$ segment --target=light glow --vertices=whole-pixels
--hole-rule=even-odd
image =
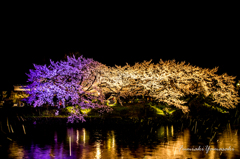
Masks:
[[[205,69],[187,64],[186,66],[185,62],[177,63],[174,60],[165,62],[160,59],[159,63],[155,64],[151,63],[151,60],[140,63],[135,63],[135,65],[131,66],[127,64],[121,68],[121,66],[109,67],[91,59],[86,59],[82,57],[77,58],[73,57],[67,57],[67,61],[54,62],[50,60],[50,66],[42,66],[34,64],[35,70],[30,70],[30,74],[27,74],[29,78],[28,82],[32,83],[27,86],[29,96],[26,101],[29,103],[33,103],[34,106],[41,106],[44,104],[49,104],[54,105],[54,95],[64,106],[67,104],[72,103],[73,107],[70,115],[68,119],[69,123],[75,120],[85,121],[84,116],[86,116],[89,109],[101,108],[100,112],[110,112],[112,109],[108,106],[104,104],[108,99],[104,99],[107,92],[112,94],[109,99],[114,96],[115,100],[122,105],[124,104],[120,98],[125,98],[140,96],[148,96],[155,101],[165,103],[176,107],[182,110],[184,113],[190,111],[186,101],[180,98],[188,96],[201,94],[211,99],[215,103],[225,108],[235,108],[239,102],[238,91],[235,89],[234,82],[235,77],[226,74],[220,75],[215,74],[219,68],[209,69]],[[157,110],[160,115],[162,112]],[[77,108],[78,105],[81,109]]]

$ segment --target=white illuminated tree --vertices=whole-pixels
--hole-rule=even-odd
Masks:
[[[103,91],[105,94],[110,92],[111,93],[115,96],[121,105],[122,105],[122,100],[121,102],[120,97],[125,97],[127,94],[126,90],[130,83],[131,83],[130,79],[130,75],[127,70],[128,68],[128,66],[120,67],[121,66],[116,66],[116,68],[112,67],[105,68],[104,73],[100,78],[100,81],[98,85]]]
[[[176,64],[175,60],[165,62],[161,60],[156,64],[151,63],[151,61],[145,61],[141,63],[136,63],[133,67],[127,64],[121,68],[121,66],[109,67],[104,71],[104,75],[101,77],[99,86],[106,92],[108,91],[116,95],[118,100],[122,104],[120,97],[136,96],[143,95],[147,95],[154,98],[157,102],[163,102],[177,107],[181,109],[185,112],[189,111],[189,109],[186,101],[184,101],[181,97],[203,94],[206,98],[207,97],[211,98],[214,103],[218,104],[223,107],[228,108],[234,108],[238,103],[239,98],[236,90],[234,86],[234,81],[235,77],[229,76],[226,74],[220,75],[214,74],[217,72],[217,68],[211,69],[205,69],[198,67],[192,66],[189,64],[186,65],[185,62],[177,63]]]

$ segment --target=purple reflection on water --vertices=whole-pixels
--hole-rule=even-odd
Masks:
[[[191,130],[185,129],[181,132],[176,131],[173,126],[161,126],[153,130],[149,129],[152,133],[144,133],[145,130],[139,130],[137,133],[130,129],[124,132],[123,130],[108,129],[78,128],[79,129],[71,128],[62,128],[58,130],[51,130],[48,128],[42,128],[35,131],[31,137],[25,137],[24,142],[14,141],[11,142],[8,149],[8,158],[54,159],[53,158],[62,159],[75,158],[82,159],[91,158],[89,159],[112,158],[145,158],[149,159],[154,158],[207,158],[211,159],[224,157],[227,158],[235,158],[240,156],[239,147],[240,149],[239,136],[237,130],[225,131],[220,134],[216,135],[216,141],[209,143],[200,143],[199,141],[197,146],[193,139],[194,135],[191,134]],[[200,151],[190,152],[183,149],[202,146],[201,147],[208,145],[208,144],[213,148],[228,147],[230,146],[234,148],[234,151],[226,151],[221,153],[217,151],[210,151],[207,153]],[[70,154],[70,143],[71,145],[71,157]]]

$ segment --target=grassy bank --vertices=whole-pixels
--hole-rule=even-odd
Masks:
[[[230,111],[230,113],[222,113],[208,107],[203,107],[199,110],[195,111],[192,111],[188,114],[183,114],[181,110],[168,106],[149,102],[147,103],[140,103],[136,102],[134,103],[128,103],[123,106],[115,104],[116,105],[111,105],[112,111],[108,113],[99,113],[100,109],[94,109],[86,111],[87,115],[86,120],[89,121],[93,119],[100,120],[108,120],[115,119],[120,120],[118,119],[124,120],[126,119],[140,121],[145,121],[152,120],[157,123],[188,123],[185,125],[190,125],[197,121],[206,125],[206,123],[219,123],[230,122],[234,125],[239,125],[239,111]],[[1,111],[1,118],[8,117],[13,120],[23,120],[19,117],[32,120],[36,119],[50,118],[57,119],[62,119],[67,120],[68,117],[71,110],[71,106],[66,107],[58,109],[57,107],[21,107],[23,108],[16,107],[8,109]],[[55,112],[58,111],[58,114]]]
[[[126,106],[116,105],[111,107],[112,111],[108,113],[99,113],[99,109],[94,109],[87,112],[87,116],[85,117],[86,121],[86,124],[89,123],[94,120],[98,120],[102,122],[99,123],[113,123],[111,124],[115,123],[109,121],[116,121],[116,124],[119,124],[121,120],[124,123],[141,123],[146,121],[150,121],[150,120],[155,122],[164,124],[169,123],[174,123],[180,120],[175,119],[177,114],[169,113],[162,111],[162,114],[157,114],[160,112],[149,105],[150,104],[146,105],[139,103],[133,103]],[[40,115],[24,115],[24,118],[34,120],[34,119],[45,120],[44,118],[62,119],[66,118],[67,119],[68,118],[68,114],[71,107],[67,107],[59,110],[59,115],[55,115],[55,113],[57,109],[47,110],[40,110]]]

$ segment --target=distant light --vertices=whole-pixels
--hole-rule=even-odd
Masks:
[[[24,87],[20,86],[14,86],[14,91],[30,91],[30,89],[25,89]]]

